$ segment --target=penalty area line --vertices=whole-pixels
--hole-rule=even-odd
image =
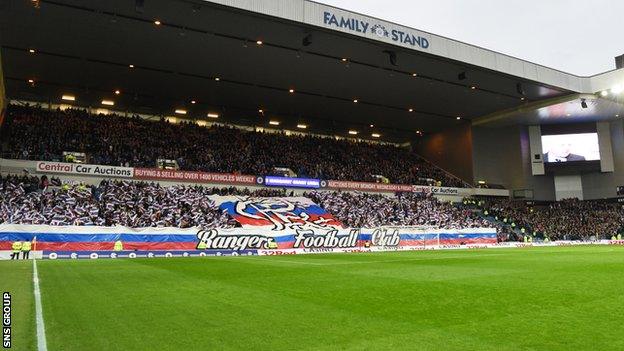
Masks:
[[[35,299],[36,321],[37,347],[37,351],[47,351],[47,346],[45,332],[45,328],[42,309],[41,297],[36,259],[33,257],[33,273],[34,293]]]

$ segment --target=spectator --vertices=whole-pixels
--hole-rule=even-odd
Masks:
[[[598,238],[608,238],[621,232],[624,225],[624,209],[621,204],[599,201],[581,201],[577,199],[568,199],[552,203],[545,206],[529,206],[521,201],[487,199],[489,200],[481,200],[481,208],[488,212],[490,216],[504,222],[515,225],[520,231],[523,227],[528,235],[536,234],[537,236],[551,240],[589,240],[592,236]]]
[[[44,160],[63,160],[63,151],[80,152],[87,154],[90,163],[105,165],[145,167],[151,168],[156,166],[157,159],[177,160],[178,165],[184,170],[261,175],[271,174],[275,167],[285,167],[297,171],[299,176],[327,179],[374,182],[380,179],[374,175],[380,175],[397,184],[436,185],[461,187],[465,185],[462,181],[427,162],[414,153],[400,147],[309,136],[287,136],[283,134],[250,132],[224,127],[205,128],[191,123],[172,124],[162,119],[158,122],[150,121],[137,117],[130,118],[113,115],[92,115],[80,110],[51,110],[11,105],[8,109],[5,128],[2,133],[3,140],[7,140],[4,152],[12,158],[26,158]]]
[[[180,185],[165,187],[153,183],[121,181],[104,181],[98,186],[87,187],[81,184],[68,184],[45,191],[27,191],[28,184],[38,184],[37,177],[7,177],[0,182],[0,223],[25,224],[122,226],[133,227],[175,227],[228,228],[237,226],[237,222],[216,206],[209,195],[233,195],[258,197],[293,196],[281,189],[240,190],[236,188],[209,188],[198,186],[184,186]],[[487,222],[475,215],[469,210],[458,208],[449,203],[441,202],[429,195],[405,193],[389,196],[341,192],[312,192],[306,195],[348,227],[417,226],[449,229],[487,226]]]

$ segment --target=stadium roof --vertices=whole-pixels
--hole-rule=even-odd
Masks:
[[[348,130],[357,130],[360,137],[369,138],[372,133],[380,134],[383,141],[408,142],[417,131],[434,132],[472,120],[476,124],[497,126],[519,123],[554,123],[571,121],[560,117],[578,114],[557,108],[545,115],[543,108],[556,104],[576,104],[584,121],[613,118],[624,111],[616,99],[604,99],[596,94],[624,81],[623,69],[592,77],[579,77],[456,41],[370,17],[303,0],[227,0],[213,1],[153,0],[137,1],[21,0],[0,3],[0,42],[8,98],[15,99],[60,102],[63,94],[73,94],[78,105],[100,107],[102,100],[114,101],[116,109],[155,114],[172,115],[177,108],[187,111],[186,117],[208,119],[207,114],[219,115],[219,121],[248,125],[269,126],[269,120],[280,121],[280,127],[293,130],[304,123],[310,132],[348,136]],[[594,108],[579,110],[582,98]]]

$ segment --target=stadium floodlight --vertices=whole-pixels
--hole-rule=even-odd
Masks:
[[[62,96],[62,100],[69,101],[74,101],[76,100],[75,96],[66,94],[63,94]]]
[[[462,117],[458,116],[457,118],[456,116],[456,120],[461,120]]]
[[[606,90],[605,90],[601,92],[601,96],[604,97],[608,96],[609,92]]]
[[[258,45],[263,45],[263,41],[261,40],[257,40],[256,43]]]
[[[159,25],[161,25],[161,21],[160,20],[156,20],[155,19],[154,24],[158,26]]]
[[[34,79],[28,79],[28,83],[30,84],[34,84]]]
[[[302,129],[307,129],[308,126],[304,124],[299,124],[298,123],[297,128]]]
[[[388,55],[389,59],[391,65],[396,66],[397,66],[398,61],[397,54],[396,52],[389,50],[384,50],[383,53],[385,53]]]
[[[212,118],[214,119],[219,118],[219,114],[215,113],[209,113],[208,112],[207,117]]]
[[[478,88],[475,86],[471,86],[471,88],[470,86],[471,90],[475,90]]]
[[[302,45],[307,47],[308,45],[309,47],[312,43],[312,38],[311,34],[307,34],[302,40]]]
[[[134,68],[135,66],[133,64],[129,64],[129,68]]]
[[[120,90],[116,90],[113,92],[117,95],[120,95],[121,91]]]
[[[370,128],[374,128],[374,124],[370,124]]]
[[[413,78],[414,77],[417,77],[419,75],[416,73],[412,73]]]
[[[35,49],[32,49],[32,48],[27,51],[30,51],[28,52],[32,54],[36,53]]]
[[[196,104],[196,100],[191,100],[191,104]]]
[[[270,125],[274,125],[277,126],[281,124],[279,123],[281,122],[272,120],[270,121],[269,122]]]
[[[135,0],[135,10],[136,12],[141,14],[144,13],[144,0]]]
[[[185,115],[187,114],[187,111],[183,109],[176,109],[175,112],[176,114]]]
[[[103,105],[109,106],[113,106],[115,105],[114,101],[110,100],[102,100],[101,103]]]
[[[351,135],[357,135],[358,133],[358,131],[353,130],[349,130],[348,134],[349,133]]]
[[[216,81],[220,81],[220,77],[215,77],[214,80]]]
[[[294,89],[289,89],[289,93],[293,94],[295,91]]]
[[[414,109],[413,108],[409,108],[408,111],[408,112],[412,113],[410,112],[414,112]]]
[[[354,103],[358,103],[358,99],[354,99],[353,101]]]
[[[588,106],[585,99],[581,99],[581,106],[583,109],[587,109],[588,107]]]
[[[380,138],[381,136],[381,135],[377,133],[373,133],[372,136],[374,138]]]

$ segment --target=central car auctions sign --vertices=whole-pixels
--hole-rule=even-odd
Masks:
[[[154,169],[136,168],[134,170],[134,178],[138,180],[150,180],[177,181],[203,183],[216,183],[233,184],[256,185],[256,176],[234,174],[212,173],[174,170]]]
[[[133,168],[127,167],[106,166],[85,164],[54,162],[40,161],[42,162],[37,162],[36,169],[37,173],[54,173],[59,174],[82,175],[111,177],[124,178],[132,178],[134,175]]]

